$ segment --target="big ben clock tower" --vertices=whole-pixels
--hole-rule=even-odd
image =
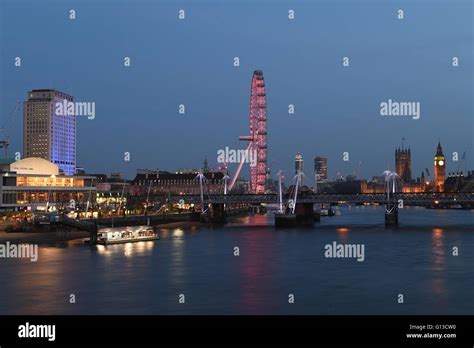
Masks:
[[[439,141],[437,148],[437,152],[434,158],[434,181],[435,191],[442,192],[444,191],[445,173],[446,164],[445,161],[445,157],[442,151],[442,147]]]

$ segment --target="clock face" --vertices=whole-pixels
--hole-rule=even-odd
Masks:
[[[435,159],[434,163],[435,167],[437,165],[437,161]]]
[[[443,166],[444,165],[444,161],[442,160],[441,160],[438,162],[439,166]]]

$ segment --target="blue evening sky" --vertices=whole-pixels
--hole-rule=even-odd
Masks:
[[[215,167],[218,149],[243,147],[237,136],[248,134],[250,80],[255,69],[263,70],[267,86],[269,163],[273,173],[280,169],[293,169],[295,152],[303,153],[306,174],[312,176],[314,156],[327,155],[331,179],[338,172],[347,175],[359,170],[358,175],[369,178],[394,167],[394,151],[404,136],[412,151],[413,176],[419,176],[426,166],[432,173],[433,159],[439,137],[447,157],[447,171],[472,169],[473,103],[473,6],[472,0],[257,1],[66,1],[0,0],[1,19],[0,122],[7,120],[17,101],[25,102],[28,90],[52,87],[74,96],[77,101],[96,102],[95,120],[79,117],[77,129],[77,163],[91,173],[122,172],[132,178],[136,168],[171,170],[186,167],[200,167],[205,156]],[[418,121],[408,117],[385,117],[380,115],[380,103],[388,100],[421,102],[421,116]],[[4,131],[11,139],[10,153],[22,150],[22,109],[8,121]],[[452,162],[450,153],[467,151],[466,162]],[[178,20],[178,9],[185,9],[186,20]],[[185,116],[178,113],[178,104],[186,104]],[[131,67],[123,67],[123,58],[131,57]],[[14,57],[21,57],[22,67],[14,67]],[[123,152],[131,152],[131,162],[124,162]],[[69,20],[69,9],[76,10],[76,20]],[[397,19],[397,9],[404,9],[404,20]],[[295,115],[288,114],[288,104],[295,104]],[[342,59],[350,57],[350,67],[342,67]],[[289,9],[295,10],[295,20],[288,20]],[[453,56],[459,57],[459,67],[452,67]],[[232,59],[240,57],[240,67],[234,67]],[[348,151],[350,162],[343,162],[342,154]]]

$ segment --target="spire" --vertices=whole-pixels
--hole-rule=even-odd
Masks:
[[[436,156],[444,156],[443,153],[442,148],[440,142],[439,140],[437,148]]]

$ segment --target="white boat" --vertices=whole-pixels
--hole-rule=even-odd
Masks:
[[[131,226],[129,227],[105,228],[98,229],[100,230],[97,233],[97,244],[107,245],[133,242],[146,241],[158,240],[159,238],[158,234],[154,230],[151,226]]]

